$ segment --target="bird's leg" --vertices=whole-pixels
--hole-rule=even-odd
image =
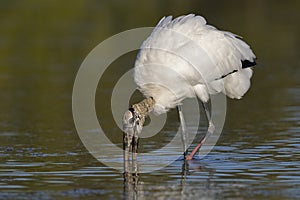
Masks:
[[[213,134],[214,130],[215,132],[215,127],[212,121],[211,115],[209,109],[208,102],[203,102],[202,104],[204,108],[208,122],[209,124],[207,133],[208,132],[209,134]]]
[[[209,109],[208,102],[202,102],[202,104],[204,108],[208,122],[208,128],[207,132],[205,136],[200,142],[193,150],[190,154],[190,155],[186,157],[186,160],[191,160],[195,154],[199,149],[206,141],[208,137],[212,134],[213,134],[213,133],[215,129],[215,127],[212,121]]]
[[[179,115],[179,116],[181,127],[182,132],[181,133],[183,146],[184,154],[184,158],[187,154],[188,150],[187,146],[188,134],[186,131],[186,126],[184,118],[182,109],[182,105],[178,105],[177,107]]]

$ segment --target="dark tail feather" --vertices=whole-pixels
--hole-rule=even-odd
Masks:
[[[242,66],[242,68],[245,68],[252,67],[256,65],[256,63],[253,59],[253,61],[245,60],[241,60]]]
[[[245,68],[256,66],[254,65],[258,64],[253,60],[254,61],[245,60],[241,60],[243,70]],[[238,71],[239,70],[233,70],[234,71],[227,73],[229,74],[222,75],[220,78],[214,79],[217,80],[224,78],[229,75],[234,73]]]

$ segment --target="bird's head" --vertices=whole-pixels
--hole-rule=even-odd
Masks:
[[[130,107],[124,114],[122,122],[123,124],[123,130],[124,134],[129,136],[130,137],[137,136],[141,133],[145,117],[140,115],[133,107]]]
[[[122,122],[123,124],[123,129],[124,139],[123,144],[124,142],[124,148],[130,148],[132,141],[133,137],[136,141],[141,133],[145,119],[152,110],[154,106],[155,102],[153,98],[151,97],[131,106],[124,114]]]

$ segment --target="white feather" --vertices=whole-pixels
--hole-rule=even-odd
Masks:
[[[252,70],[248,68],[242,70],[242,65],[241,60],[247,60],[252,61],[256,58],[249,46],[236,35],[232,33],[218,30],[214,27],[206,24],[206,20],[202,17],[191,14],[190,15],[182,16],[172,20],[172,16],[162,18],[151,34],[143,43],[135,63],[134,74],[135,81],[142,93],[147,97],[152,96],[156,102],[154,110],[158,114],[163,113],[179,104],[183,99],[197,96],[201,101],[209,101],[209,94],[222,92],[231,98],[240,98],[246,93],[250,86],[250,79],[252,75]],[[235,73],[231,72],[238,71]]]

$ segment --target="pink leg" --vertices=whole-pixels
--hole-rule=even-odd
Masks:
[[[205,137],[201,140],[199,144],[197,144],[197,145],[193,150],[187,157],[186,155],[186,160],[191,160],[195,154],[199,149],[205,142],[207,139],[211,134],[208,132]]]
[[[195,154],[199,149],[206,141],[209,136],[214,132],[215,128],[213,124],[211,119],[209,110],[207,102],[205,103],[203,103],[203,105],[206,115],[207,119],[209,123],[208,129],[206,134],[205,136],[200,142],[193,150],[185,159],[187,160],[191,160]]]

